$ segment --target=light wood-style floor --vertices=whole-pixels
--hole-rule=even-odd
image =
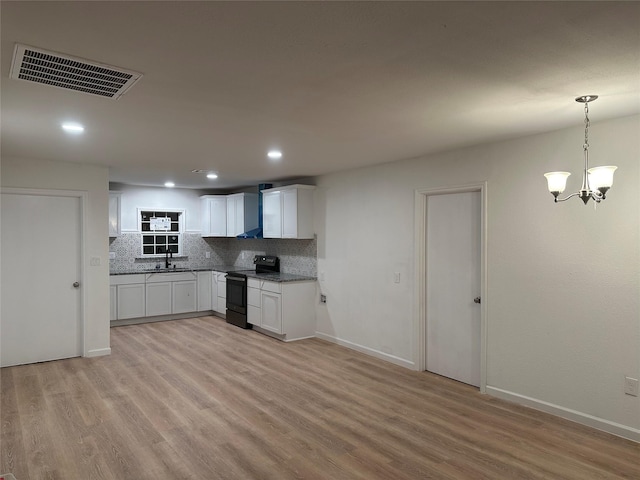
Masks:
[[[215,316],[112,328],[112,356],[89,359],[80,358],[1,369],[1,402],[0,473],[13,472],[18,480],[60,479],[67,480],[108,479],[112,480],[311,479],[413,480],[418,479],[640,479],[640,445],[542,413],[478,394],[477,389],[424,372],[414,372],[317,339],[286,343],[229,325]]]

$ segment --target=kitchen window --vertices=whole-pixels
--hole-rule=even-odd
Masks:
[[[169,252],[175,255],[182,255],[182,233],[184,229],[184,210],[164,210],[160,211],[147,209],[138,209],[139,227],[141,234],[141,251],[143,257],[158,256],[162,256]]]

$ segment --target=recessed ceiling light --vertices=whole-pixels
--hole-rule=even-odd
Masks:
[[[175,187],[175,183],[170,181],[168,181],[164,183],[164,186],[170,188],[171,188]]]
[[[218,177],[218,175],[214,173],[210,172],[212,173],[209,173],[205,176],[209,179],[217,179]]]
[[[268,157],[271,159],[280,159],[282,156],[282,152],[277,150],[272,150],[268,152]]]
[[[84,132],[84,126],[80,124],[76,123],[63,123],[62,126],[63,130],[69,133],[75,134],[79,134]]]

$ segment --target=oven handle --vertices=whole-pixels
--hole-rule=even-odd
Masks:
[[[244,282],[246,281],[246,277],[242,277],[232,276],[228,274],[227,273],[226,279],[229,280],[233,281]]]

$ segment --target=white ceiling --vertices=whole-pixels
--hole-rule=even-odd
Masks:
[[[410,158],[433,152],[521,136],[583,123],[582,107],[573,98],[584,93],[601,95],[591,107],[591,121],[640,113],[640,2],[59,2],[3,1],[1,5],[2,155],[106,165],[112,181],[157,186],[172,178],[178,187],[229,188],[327,173],[362,166]],[[140,72],[145,76],[125,95],[117,101],[8,78],[15,43],[25,44]],[[62,120],[77,120],[87,127],[83,136],[70,138],[59,129]],[[221,175],[214,183],[190,170],[211,168]],[[276,146],[285,154],[279,162],[268,161],[265,153]]]

